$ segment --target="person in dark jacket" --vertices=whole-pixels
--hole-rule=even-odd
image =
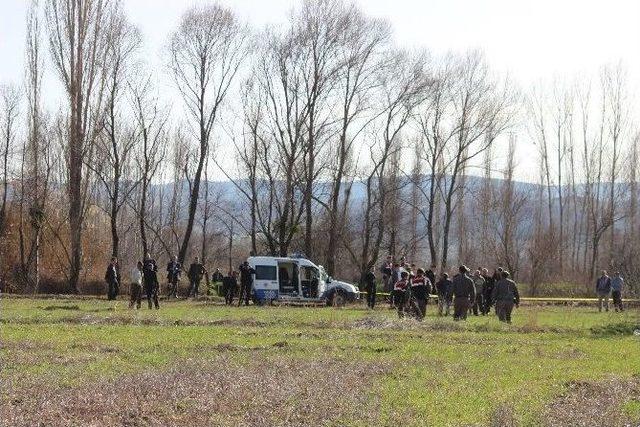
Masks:
[[[436,291],[435,287],[436,281],[436,277],[435,270],[436,272],[436,267],[435,265],[431,265],[431,266],[425,273],[425,275],[431,284],[432,286],[432,290],[430,291],[434,292]]]
[[[608,313],[609,309],[609,295],[611,291],[611,280],[606,271],[603,270],[601,276],[597,279],[596,284],[596,292],[598,297],[598,301],[599,311],[602,312],[603,306]]]
[[[410,279],[411,293],[416,302],[419,311],[418,316],[418,320],[423,320],[426,314],[426,309],[430,292],[431,292],[432,285],[428,278],[426,277],[423,269],[419,268],[418,267],[416,276]]]
[[[214,272],[211,277],[211,282],[208,287],[207,290],[207,295],[209,295],[216,291],[217,291],[217,284],[223,284],[222,281],[223,283],[224,276],[221,271],[220,268],[216,268]],[[223,288],[223,295],[224,293],[224,286],[222,286]]]
[[[240,289],[238,307],[242,304],[244,298],[245,306],[249,306],[249,301],[253,284],[253,275],[255,274],[255,270],[249,266],[248,260],[246,261],[239,267],[240,275]]]
[[[502,279],[497,282],[493,290],[493,299],[496,305],[496,312],[500,321],[508,323],[511,323],[511,316],[514,305],[519,308],[520,298],[516,283],[510,279],[510,275],[508,271],[502,271]]]
[[[206,272],[206,270],[202,263],[200,263],[199,257],[195,257],[194,262],[190,266],[189,270],[188,275],[190,282],[190,286],[188,296],[191,297],[197,297],[199,292],[199,287],[202,280]]]
[[[446,315],[444,316],[449,316],[451,304],[452,304],[453,284],[449,277],[448,273],[443,273],[440,280],[436,284],[436,289],[438,297],[438,308],[439,316]]]
[[[178,283],[179,283],[182,265],[178,261],[177,256],[174,255],[169,263],[168,263],[166,271],[167,271],[168,291],[168,298],[172,297],[177,298]]]
[[[381,265],[380,270],[381,275],[382,273],[383,289],[384,292],[391,292],[393,283],[391,279],[393,266],[393,257],[390,255],[387,257],[385,262]]]
[[[225,305],[232,305],[236,292],[238,284],[237,283],[237,271],[229,271],[229,276],[223,277],[222,281],[223,285],[223,290],[225,297]]]
[[[484,306],[482,311],[483,315],[489,314],[491,306],[493,305],[492,294],[495,285],[495,281],[491,275],[489,275],[488,269],[484,268],[482,270],[482,275],[485,281],[484,290]]]
[[[616,272],[611,280],[611,284],[612,296],[614,307],[616,312],[620,311],[620,312],[624,311],[622,300],[622,293],[624,282],[620,272]]]
[[[144,288],[148,302],[148,308],[151,310],[154,304],[156,309],[159,309],[158,293],[159,285],[157,274],[158,269],[156,261],[152,259],[150,254],[147,252],[143,265]]]
[[[367,305],[369,309],[374,309],[376,300],[376,278],[372,267],[365,275],[364,279],[365,289],[367,293]]]
[[[393,294],[393,300],[397,310],[399,318],[403,318],[405,315],[405,300],[406,292],[409,286],[409,282],[408,278],[409,276],[408,272],[404,271],[400,273],[400,279],[394,283]]]
[[[110,263],[107,268],[105,274],[105,280],[108,286],[107,295],[108,300],[113,300],[117,297],[119,290],[118,263],[116,257],[112,257]]]
[[[459,272],[453,279],[454,312],[454,320],[466,320],[468,311],[470,306],[475,299],[475,295],[476,295],[474,282],[468,275],[469,270],[466,266],[462,265],[459,268]]]

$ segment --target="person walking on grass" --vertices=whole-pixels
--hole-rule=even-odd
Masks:
[[[178,283],[179,283],[182,266],[178,261],[178,257],[174,255],[169,263],[168,262],[167,269],[168,291],[168,298],[177,298]]]
[[[225,295],[225,305],[232,305],[234,300],[237,289],[238,284],[237,283],[237,271],[229,271],[228,276],[222,278],[224,297]]]
[[[255,270],[249,266],[248,260],[243,263],[239,268],[241,277],[240,280],[240,289],[238,306],[241,306],[243,299],[246,307],[249,305],[249,301],[253,284],[253,275],[255,274]]]
[[[620,311],[620,312],[624,311],[622,301],[622,293],[624,282],[623,278],[621,276],[620,272],[616,272],[611,280],[611,285],[613,304],[616,312]]]
[[[374,309],[376,300],[376,278],[374,273],[374,269],[372,266],[365,275],[364,279],[365,285],[365,289],[367,293],[367,305],[369,309]]]
[[[485,281],[484,287],[483,291],[484,291],[483,301],[484,305],[483,310],[483,314],[489,314],[491,306],[493,305],[492,296],[493,290],[495,285],[495,281],[493,276],[489,275],[488,269],[484,268],[482,270],[482,275]]]
[[[609,295],[611,291],[611,280],[604,269],[601,276],[597,279],[596,284],[596,291],[598,298],[598,302],[599,312],[602,312],[603,306],[608,313],[609,309]]]
[[[485,280],[481,274],[481,270],[479,269],[474,272],[473,279],[476,291],[476,297],[473,303],[473,314],[476,316],[480,315],[486,315],[484,307],[485,306],[484,299],[484,292]]]
[[[147,253],[143,264],[143,276],[144,288],[148,303],[148,308],[151,309],[155,305],[155,309],[159,309],[158,292],[159,288],[159,284],[157,276],[158,267],[156,262],[149,253]]]
[[[141,299],[143,287],[143,262],[138,261],[136,266],[132,270],[130,279],[131,283],[130,290],[130,298],[129,309],[131,309],[135,306],[136,310],[141,308]]]
[[[398,317],[403,319],[405,315],[405,302],[406,292],[409,286],[409,282],[408,278],[409,276],[408,272],[404,271],[400,273],[400,279],[394,283],[393,293],[392,297],[395,305],[397,309]]]
[[[462,265],[459,268],[459,273],[453,277],[454,315],[454,320],[466,320],[468,311],[473,301],[475,301],[476,293],[473,280],[468,275],[469,270],[466,266]]]
[[[453,282],[449,279],[449,275],[446,273],[442,273],[441,278],[436,284],[436,288],[438,299],[438,312],[439,316],[449,316],[452,302]]]
[[[189,297],[197,297],[199,293],[199,287],[202,280],[206,272],[206,270],[202,263],[200,263],[200,259],[196,256],[193,263],[190,266],[188,274],[188,277],[190,281],[190,286],[188,294]]]
[[[115,300],[119,292],[118,262],[116,257],[112,257],[110,262],[105,273],[105,280],[108,286],[107,292],[107,296],[108,300]]]
[[[415,299],[419,311],[418,316],[418,320],[422,321],[426,314],[426,309],[432,285],[428,278],[425,275],[423,268],[418,268],[416,276],[410,279],[411,291],[412,295]]]
[[[496,313],[501,322],[511,323],[511,318],[513,307],[519,307],[520,298],[516,283],[510,279],[510,275],[508,271],[502,271],[502,279],[497,282],[493,291],[493,299],[496,305]]]

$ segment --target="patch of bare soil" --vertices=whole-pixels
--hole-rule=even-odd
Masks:
[[[167,371],[150,371],[70,388],[48,385],[8,382],[0,385],[0,425],[24,426],[306,426],[343,425],[351,420],[359,420],[365,425],[375,425],[378,418],[376,395],[371,392],[373,378],[385,372],[383,368],[373,364],[369,366],[339,360],[315,361],[303,361],[290,358],[253,358],[242,363],[224,356],[205,362],[189,361]],[[361,373],[363,369],[372,374],[367,379]]]
[[[576,427],[601,427],[633,426],[638,425],[639,420],[629,420],[622,410],[622,405],[626,402],[632,400],[640,400],[640,378],[636,377],[629,379],[611,378],[604,381],[586,381],[569,383],[567,391],[548,406],[543,413],[543,420],[545,425],[557,427],[567,426]]]

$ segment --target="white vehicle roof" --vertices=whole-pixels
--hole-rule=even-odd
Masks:
[[[290,262],[297,263],[303,266],[309,266],[319,268],[316,264],[305,258],[278,257],[264,256],[254,256],[247,259],[248,262],[253,265],[274,265],[278,262]]]

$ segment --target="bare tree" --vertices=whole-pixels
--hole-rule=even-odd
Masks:
[[[69,223],[71,256],[69,270],[69,280],[71,289],[77,293],[82,265],[82,233],[87,206],[87,197],[89,180],[85,166],[93,150],[93,144],[100,129],[103,87],[105,80],[107,44],[110,18],[118,3],[108,0],[47,0],[45,14],[49,36],[49,42],[53,63],[64,87],[68,103],[66,150],[68,175],[67,188],[69,203]]]
[[[106,56],[109,66],[105,90],[105,102],[106,112],[103,119],[102,132],[96,140],[96,155],[94,159],[90,159],[89,166],[98,178],[106,194],[107,202],[105,209],[110,219],[112,250],[112,256],[118,257],[120,237],[118,231],[119,224],[118,217],[121,210],[136,187],[134,178],[125,176],[127,168],[136,140],[134,127],[126,125],[127,120],[124,109],[127,85],[132,73],[136,72],[134,60],[134,56],[141,43],[141,38],[138,29],[129,23],[122,12],[118,11],[111,18],[110,24],[111,28],[108,35]]]
[[[242,25],[231,11],[217,5],[190,8],[183,16],[180,25],[171,37],[169,45],[170,65],[172,76],[183,99],[186,111],[193,121],[195,138],[198,142],[197,166],[194,174],[190,179],[191,185],[187,223],[178,256],[181,263],[185,260],[193,228],[200,192],[201,179],[206,158],[209,154],[212,132],[223,103],[244,59],[247,55],[248,30]]]
[[[162,163],[167,148],[166,129],[168,114],[158,104],[157,97],[153,95],[150,76],[138,84],[131,86],[131,102],[135,117],[137,131],[135,136],[140,139],[136,144],[138,150],[136,157],[137,167],[140,173],[139,182],[139,199],[137,209],[140,236],[142,245],[142,255],[148,253],[149,247],[147,235],[148,225],[148,202],[150,186]]]
[[[2,198],[0,202],[0,235],[4,234],[6,226],[7,214],[7,206],[9,182],[9,161],[12,154],[12,149],[14,148],[17,135],[16,122],[20,113],[19,109],[20,97],[19,91],[13,86],[2,86],[0,89],[0,119],[2,143],[0,153],[2,157]]]

